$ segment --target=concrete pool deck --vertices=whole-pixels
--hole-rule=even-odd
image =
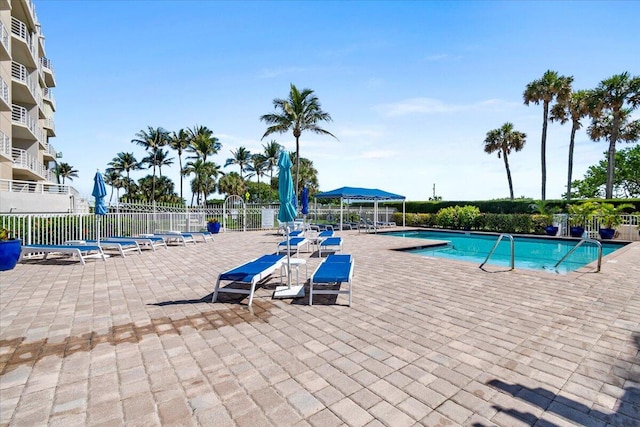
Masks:
[[[482,271],[474,264],[422,257],[393,250],[425,242],[343,230],[344,252],[355,256],[353,307],[347,307],[347,296],[316,298],[310,308],[306,300],[272,300],[277,277],[258,289],[251,309],[246,306],[247,297],[222,295],[220,303],[209,303],[218,274],[265,253],[272,253],[282,236],[267,232],[222,233],[209,243],[110,258],[106,262],[90,260],[85,264],[56,260],[22,262],[13,270],[0,273],[0,425],[125,425],[299,426],[450,425],[499,426],[640,425],[640,243],[634,243],[605,258],[599,274],[586,269],[565,275],[495,267]],[[312,273],[320,260],[312,253],[300,253]]]

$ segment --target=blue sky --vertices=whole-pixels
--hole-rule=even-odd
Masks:
[[[266,127],[258,118],[273,111],[272,99],[287,97],[290,83],[313,90],[333,120],[323,126],[339,139],[303,133],[300,154],[314,162],[323,192],[344,186],[379,188],[406,196],[410,200],[427,200],[436,185],[436,194],[447,200],[477,200],[508,197],[508,186],[503,161],[482,151],[486,132],[508,121],[528,136],[523,150],[510,156],[515,195],[540,198],[540,149],[542,106],[525,106],[521,97],[527,83],[539,78],[548,68],[574,77],[574,89],[594,88],[603,79],[625,71],[640,75],[637,27],[640,2],[465,1],[437,2],[279,2],[35,0],[36,11],[45,36],[47,56],[52,60],[56,79],[56,138],[51,142],[80,173],[70,184],[89,197],[93,175],[120,152],[134,152],[139,160],[145,156],[144,150],[130,142],[141,129],[160,126],[173,131],[199,124],[211,128],[224,147],[212,160],[222,165],[240,145],[255,153],[273,138],[293,152],[296,142],[290,133],[261,139]],[[547,143],[547,198],[559,198],[565,189],[570,125],[550,124]],[[581,178],[588,167],[601,160],[607,144],[590,141],[583,130],[577,134],[573,179]],[[177,158],[174,167],[162,172],[172,178],[179,190]],[[237,165],[223,170],[238,171]]]

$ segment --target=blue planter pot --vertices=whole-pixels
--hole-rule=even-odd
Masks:
[[[583,227],[582,227],[576,226],[578,227],[570,227],[570,233],[571,237],[582,237],[582,236],[584,232],[585,231]]]
[[[615,229],[607,228],[601,228],[600,227],[599,232],[601,239],[613,239],[615,235]]]
[[[15,267],[19,258],[21,250],[21,240],[17,239],[15,240],[0,241],[0,271],[4,271],[12,269]]]
[[[552,226],[546,226],[545,229],[546,235],[551,236],[556,236],[558,232],[558,227]]]
[[[215,234],[219,233],[221,225],[219,222],[209,222],[211,223],[207,223],[207,230],[211,233]]]

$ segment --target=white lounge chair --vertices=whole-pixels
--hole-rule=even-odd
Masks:
[[[256,285],[270,276],[276,270],[280,268],[285,256],[283,255],[264,255],[260,257],[220,274],[217,280],[212,298],[212,302],[216,302],[219,292],[227,293],[244,294],[249,295],[249,300],[248,305],[251,306]],[[221,281],[226,281],[251,285],[249,289],[226,287],[220,288]]]
[[[103,251],[110,250],[116,250],[121,257],[125,257],[125,252],[130,252],[134,251],[140,253],[142,252],[138,243],[134,241],[113,241],[107,238],[99,240],[80,240],[68,241],[63,244],[68,245],[96,245],[101,247]]]
[[[140,237],[116,236],[111,236],[106,239],[113,241],[117,241],[136,242],[141,248],[149,248],[153,251],[155,251],[157,246],[167,248],[164,238],[158,236]]]
[[[323,249],[325,252],[330,251],[337,252],[341,252],[343,245],[343,241],[341,237],[328,237],[321,240],[318,244],[318,257],[322,257]]]
[[[102,258],[103,261],[106,261],[106,256],[100,246],[94,245],[22,245],[19,261],[23,259],[23,256],[35,254],[44,254],[43,260],[47,260],[49,254],[58,254],[71,256],[73,258],[77,258],[83,266],[85,263],[85,259],[92,258]]]
[[[297,258],[302,245],[306,245],[308,250],[310,241],[304,237],[292,237],[287,240],[284,240],[278,243],[276,251],[278,254],[283,251],[287,251],[289,247],[290,253],[295,252]]]

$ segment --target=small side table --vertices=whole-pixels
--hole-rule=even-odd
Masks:
[[[289,263],[291,269],[295,268],[296,274],[296,284],[299,284],[299,273],[300,267],[304,265],[305,269],[305,283],[308,278],[308,269],[306,259],[300,258],[290,258]],[[281,266],[281,284],[283,283],[282,279],[284,270],[287,270],[288,266],[288,261],[283,259]]]

